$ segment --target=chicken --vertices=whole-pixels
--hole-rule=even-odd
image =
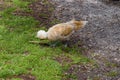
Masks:
[[[43,30],[39,30],[37,33],[37,38],[43,39],[47,39],[51,41],[63,40],[70,39],[68,38],[72,35],[71,34],[78,30],[83,28],[86,24],[88,21],[81,21],[71,20],[71,21],[64,23],[57,24],[49,28],[47,32],[46,32]]]

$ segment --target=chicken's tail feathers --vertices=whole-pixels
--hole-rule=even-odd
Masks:
[[[89,22],[87,21],[74,21],[73,24],[75,24],[74,29],[77,30],[78,30],[85,27],[85,25]]]
[[[89,22],[87,21],[82,21],[83,25],[83,27]]]

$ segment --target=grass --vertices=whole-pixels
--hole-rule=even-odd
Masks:
[[[115,77],[115,76],[119,75],[119,73],[115,71],[109,71],[111,72],[107,72],[106,75],[111,77]]]
[[[64,70],[60,63],[59,63],[53,59],[56,56],[60,56],[58,55],[64,54],[68,56],[70,56],[73,61],[73,63],[83,62],[86,63],[90,60],[81,55],[73,49],[71,50],[70,48],[66,48],[66,49],[71,51],[67,52],[66,52],[61,49],[61,45],[59,48],[59,46],[55,48],[48,47],[44,47],[37,44],[32,44],[28,42],[34,40],[40,40],[35,38],[36,32],[41,28],[35,27],[38,25],[38,21],[34,20],[35,19],[31,17],[19,16],[11,14],[15,11],[16,8],[24,9],[22,10],[28,10],[27,5],[31,3],[27,1],[17,0],[12,0],[11,4],[13,4],[14,5],[10,7],[5,9],[4,11],[0,12],[0,16],[1,14],[2,18],[0,18],[0,80],[4,80],[8,79],[13,80],[20,80],[22,79],[18,78],[13,77],[19,75],[24,74],[31,74],[36,77],[36,80],[61,80],[62,78],[63,70]]]

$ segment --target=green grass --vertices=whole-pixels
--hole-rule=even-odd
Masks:
[[[118,75],[119,75],[119,73],[115,71],[109,71],[111,72],[107,72],[106,75],[110,77],[114,77]]]
[[[26,2],[19,0],[13,0],[12,5],[13,3],[13,6],[4,10],[5,11],[0,12],[0,16],[1,14],[2,18],[0,18],[0,80],[10,79],[13,80],[21,80],[18,78],[13,77],[18,75],[25,74],[31,74],[36,77],[36,80],[61,80],[64,68],[63,70],[63,68],[60,63],[59,63],[53,59],[56,56],[60,56],[58,55],[64,54],[70,57],[73,61],[72,65],[74,63],[84,62],[85,63],[90,62],[90,60],[81,55],[73,49],[72,50],[69,48],[64,48],[71,51],[67,52],[65,52],[60,48],[64,46],[59,46],[55,48],[47,47],[40,46],[39,44],[32,44],[28,42],[34,40],[40,40],[35,38],[36,33],[40,28],[35,27],[38,25],[38,21],[34,20],[34,18],[30,17],[16,16],[12,14],[16,8],[20,8],[24,10],[28,10],[27,5],[31,2]]]

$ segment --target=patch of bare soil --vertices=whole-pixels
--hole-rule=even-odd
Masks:
[[[22,75],[17,75],[10,77],[4,80],[12,80],[14,78],[18,78],[22,80],[36,80],[36,77],[30,74],[20,74]]]
[[[50,0],[37,0],[37,1],[32,3],[28,6],[29,10],[25,11],[24,11],[20,9],[16,9],[14,13],[12,14],[23,16],[31,16],[35,18],[35,19],[39,21],[40,26],[46,26],[46,28],[50,27],[52,24],[51,17],[54,10],[54,7]]]
[[[11,3],[6,1],[6,3],[4,0],[0,0],[0,11],[2,11],[7,8],[11,7],[12,4]],[[1,17],[1,16],[0,15],[0,17]]]
[[[97,65],[86,64],[88,65],[80,64],[75,64],[70,66],[68,70],[66,70],[64,74],[66,74],[64,75],[69,77],[65,77],[65,79],[63,80],[74,80],[74,76],[76,80],[119,80],[119,76],[120,74],[118,72],[110,70],[116,67],[114,66],[118,66],[119,68],[119,65],[108,63],[106,66],[103,64],[102,68],[101,65],[95,64]]]
[[[73,64],[72,62],[73,62],[71,58],[69,56],[61,55],[54,58],[54,60],[58,61],[63,67],[63,69],[66,64],[70,65],[68,67],[68,68],[63,71],[63,76],[62,80],[104,80],[109,77],[109,79],[107,80],[118,80],[119,78],[119,76],[120,74],[117,72],[113,70],[117,67],[120,67],[116,62],[116,65],[113,61],[113,63],[110,63],[109,60],[108,62],[106,58],[99,55],[95,55],[94,58],[97,58],[98,61],[104,61],[103,63],[99,63],[95,62],[96,63],[90,63],[86,64],[82,63]]]
[[[55,60],[61,64],[63,67],[65,64],[69,64],[74,61],[68,56],[63,55],[59,55],[59,56],[54,57],[54,61]]]
[[[43,24],[44,25],[49,25],[47,26],[51,25],[50,21],[51,22],[50,20],[52,13],[54,9],[53,5],[51,4],[53,3],[49,3],[52,1],[48,0],[40,0],[38,1],[34,3],[33,3],[29,6],[32,11],[32,16],[36,18],[35,19],[39,20],[41,25]]]
[[[19,78],[23,80],[35,80],[37,79],[33,76],[29,74],[23,74],[21,75],[15,76],[15,78]]]

